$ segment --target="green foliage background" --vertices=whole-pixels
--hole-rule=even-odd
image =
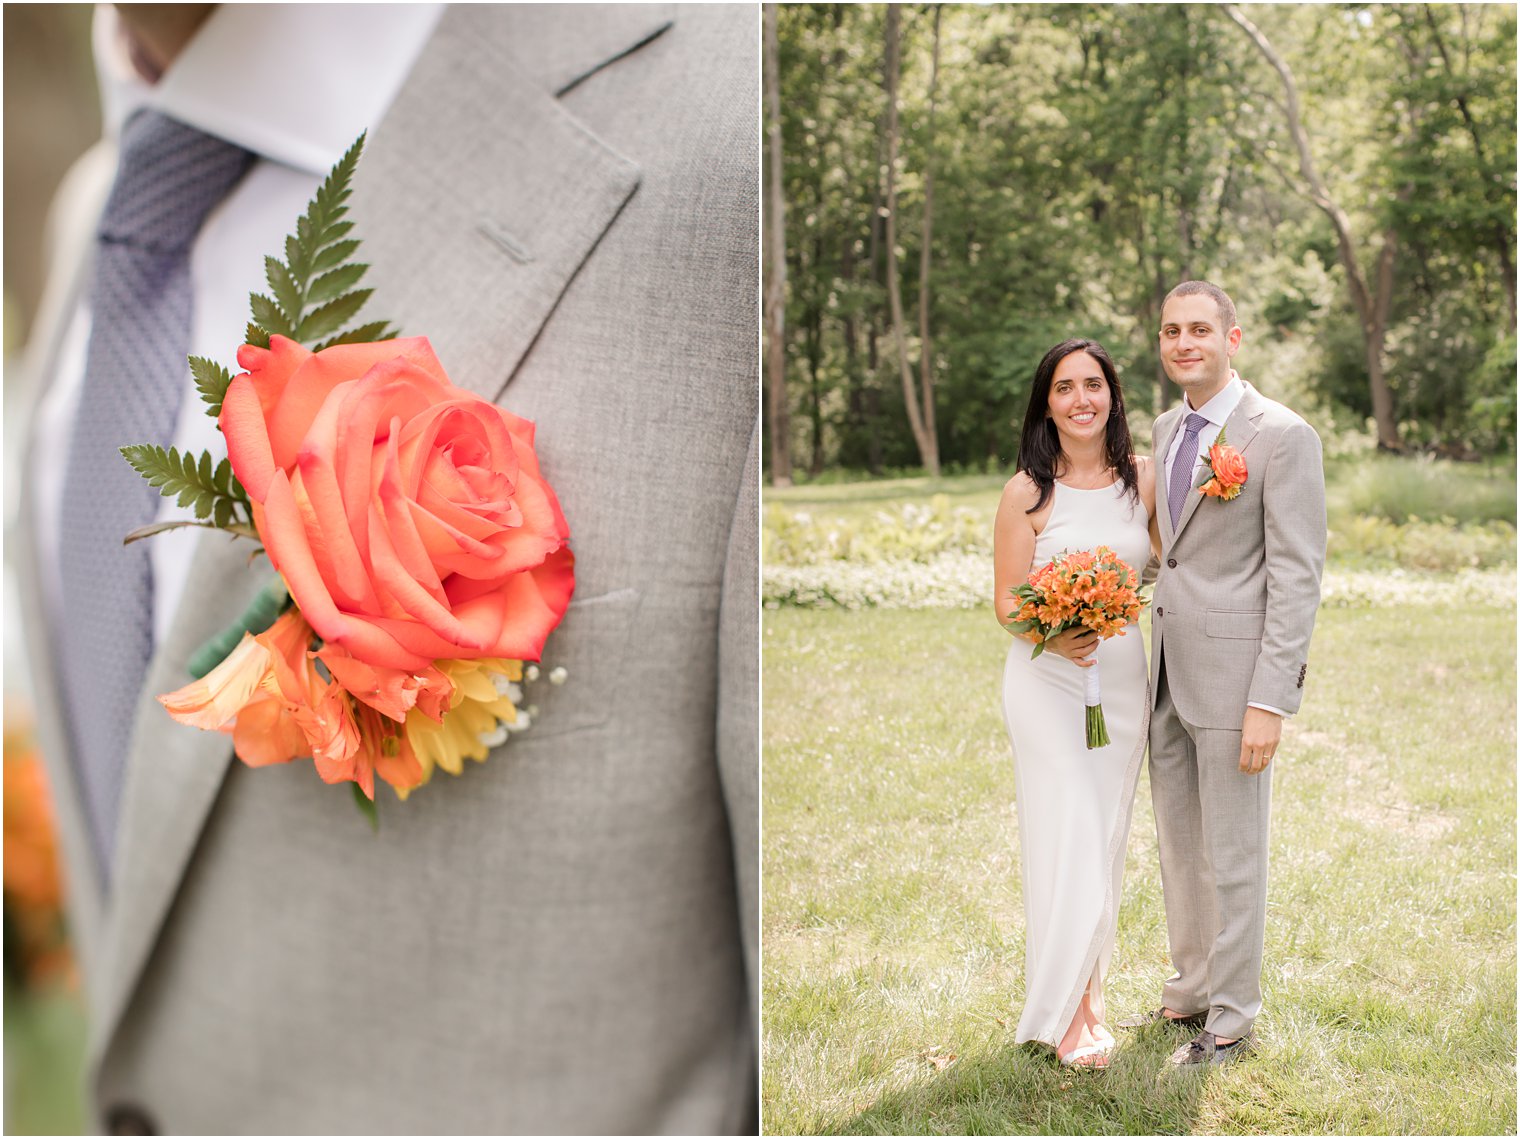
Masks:
[[[928,113],[933,6],[908,6],[903,14],[898,236],[910,364],[918,369],[918,273],[925,169],[934,170],[934,217],[929,308],[940,452],[948,468],[996,469],[1011,464],[1034,365],[1049,345],[1074,334],[1102,340],[1121,367],[1131,408],[1143,419],[1172,399],[1157,370],[1154,333],[1164,292],[1180,279],[1208,277],[1235,296],[1246,336],[1238,367],[1263,392],[1300,409],[1323,431],[1363,430],[1371,410],[1364,340],[1330,221],[1308,197],[1287,127],[1279,81],[1241,30],[1215,5],[1033,5],[943,6],[937,103],[931,134]],[[1514,451],[1515,9],[1513,5],[1250,5],[1244,10],[1292,65],[1317,166],[1352,227],[1356,255],[1369,279],[1385,243],[1395,249],[1384,360],[1403,443],[1468,457]],[[811,476],[836,468],[883,470],[917,465],[886,313],[881,214],[884,18],[881,5],[780,5],[778,16],[787,268],[786,371],[792,461]]]

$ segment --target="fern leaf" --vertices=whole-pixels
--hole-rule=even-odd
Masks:
[[[197,519],[207,519],[217,512],[219,502],[227,502],[229,512],[244,506],[251,521],[251,508],[247,507],[246,491],[236,495],[224,492],[216,484],[217,470],[208,451],[198,455],[182,454],[175,448],[164,448],[153,445],[133,445],[119,449],[129,464],[164,497],[175,497],[179,506],[192,508]]]
[[[204,357],[189,357],[189,363],[196,386],[203,400],[208,406],[210,416],[220,417],[222,404],[233,377],[227,369]]]
[[[274,301],[262,294],[251,294],[250,302],[255,320],[259,326],[272,335],[277,334],[297,340],[294,329]]]
[[[390,328],[385,320],[366,324],[347,331],[322,343],[315,351],[343,344],[371,343],[395,338],[400,335],[399,331]]]
[[[296,279],[303,279],[311,274],[314,268],[305,252],[297,241],[295,235],[288,235],[285,239],[285,248],[286,264],[292,277]]]
[[[334,223],[324,228],[322,238],[317,244],[318,248],[324,247],[345,237],[354,229],[354,223],[350,221],[343,221]]]
[[[266,278],[274,295],[274,299],[287,321],[293,321],[302,308],[302,290],[286,266],[274,257],[265,256]]]
[[[322,304],[341,296],[354,287],[369,268],[368,264],[359,263],[344,266],[322,275],[313,281],[307,293],[307,301],[311,304]]]
[[[315,223],[324,225],[334,220],[344,212],[344,205],[351,193],[351,180],[364,146],[366,135],[362,133],[331,171],[318,191],[307,213]]]
[[[339,266],[357,251],[360,243],[356,238],[337,242],[320,250],[307,268],[307,272],[321,273]]]
[[[245,344],[266,349],[270,347],[270,333],[251,320],[246,326],[245,333]]]
[[[372,293],[373,289],[361,289],[346,295],[319,308],[303,318],[294,338],[306,344],[334,333],[356,314]]]
[[[334,343],[359,343],[380,339],[387,328],[384,322],[371,323],[349,333],[339,333],[369,299],[372,289],[354,289],[369,267],[348,261],[358,251],[359,241],[349,236],[355,224],[346,218],[353,177],[367,137],[362,134],[329,172],[284,244],[285,262],[266,256],[265,267],[272,298],[261,293],[250,294],[252,320],[248,328],[248,343],[268,347],[270,335],[284,335],[309,347],[331,337],[316,350]]]

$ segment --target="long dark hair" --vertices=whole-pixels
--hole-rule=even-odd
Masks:
[[[1052,495],[1062,451],[1056,427],[1048,415],[1048,400],[1057,363],[1074,351],[1084,351],[1098,363],[1109,387],[1111,405],[1106,427],[1106,458],[1109,466],[1115,470],[1131,498],[1139,501],[1138,479],[1121,387],[1115,365],[1106,350],[1094,340],[1073,337],[1053,347],[1042,358],[1036,369],[1021,437],[1017,469],[1028,472],[1040,491],[1037,503],[1026,513],[1033,514],[1043,508]]]

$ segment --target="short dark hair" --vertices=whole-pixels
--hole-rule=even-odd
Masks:
[[[1180,283],[1167,294],[1162,305],[1163,312],[1167,302],[1177,297],[1183,296],[1202,295],[1210,297],[1215,303],[1223,327],[1220,331],[1227,332],[1238,323],[1235,305],[1229,296],[1218,286],[1206,281],[1193,280]]]
[[[1028,473],[1038,488],[1037,503],[1025,513],[1037,513],[1052,496],[1062,452],[1057,429],[1047,413],[1054,372],[1060,360],[1077,351],[1084,351],[1098,364],[1109,387],[1111,404],[1106,426],[1105,457],[1134,501],[1139,502],[1138,476],[1118,372],[1108,352],[1096,340],[1073,338],[1051,347],[1036,368],[1021,437],[1017,468]]]

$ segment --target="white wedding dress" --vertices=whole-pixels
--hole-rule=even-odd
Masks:
[[[1003,684],[1003,710],[1014,754],[1016,801],[1022,856],[1026,949],[1025,1004],[1015,1033],[1017,1042],[1036,1040],[1057,1047],[1086,991],[1097,1018],[1104,1019],[1102,983],[1114,945],[1126,845],[1137,778],[1146,742],[1149,714],[1147,662],[1138,625],[1131,624],[1124,634],[1101,642],[1096,652],[1109,745],[1089,751],[1085,745],[1084,670],[1050,651],[1031,661],[1032,642],[1017,638],[1008,651]],[[1146,509],[1118,484],[1098,490],[1076,490],[1057,483],[1052,511],[1036,542],[1033,569],[1062,553],[1109,546],[1139,574],[1151,555]]]

